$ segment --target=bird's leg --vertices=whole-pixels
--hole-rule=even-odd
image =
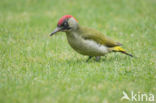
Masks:
[[[100,56],[96,56],[96,61],[100,61]]]
[[[87,60],[85,61],[87,62],[94,56],[89,56]]]

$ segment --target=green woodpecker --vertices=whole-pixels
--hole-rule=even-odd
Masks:
[[[85,55],[89,56],[89,59],[88,57],[87,61],[93,57],[95,56],[97,61],[100,60],[100,56],[103,56],[108,53],[113,52],[120,52],[130,56],[133,57],[131,54],[127,53],[124,49],[120,47],[121,45],[121,44],[110,39],[106,37],[100,32],[94,29],[83,27],[78,24],[78,22],[73,16],[69,15],[65,15],[58,21],[57,28],[49,35],[51,36],[56,33],[59,32],[65,32],[67,37],[68,42],[73,49],[79,53]]]

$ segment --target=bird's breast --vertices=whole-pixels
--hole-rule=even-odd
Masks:
[[[87,40],[82,38],[78,33],[73,32],[71,33],[66,33],[68,42],[72,48],[81,54],[85,55],[94,56],[100,56],[104,55],[108,52],[108,48],[106,46],[102,45],[99,44],[92,40]]]

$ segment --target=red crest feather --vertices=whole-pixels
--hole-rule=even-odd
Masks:
[[[64,21],[64,20],[68,19],[72,17],[77,21],[72,15],[64,15],[63,18],[62,16],[58,22],[58,26],[60,26]]]

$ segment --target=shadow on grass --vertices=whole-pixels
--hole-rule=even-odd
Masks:
[[[109,55],[107,56],[102,56],[100,60],[98,61],[97,62],[95,57],[91,58],[88,62],[86,61],[88,58],[89,57],[77,58],[69,58],[61,60],[57,59],[56,58],[56,62],[68,64],[85,64],[100,63],[113,63],[117,61],[120,62],[124,61],[130,58],[131,60],[130,56],[129,58],[126,56]]]

